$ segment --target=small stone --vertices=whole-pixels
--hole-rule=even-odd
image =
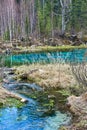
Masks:
[[[50,99],[54,99],[57,98],[53,95],[48,95],[48,98]]]
[[[23,103],[27,103],[29,101],[27,99],[23,99],[22,97],[21,102]]]

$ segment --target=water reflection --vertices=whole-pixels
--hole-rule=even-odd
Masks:
[[[45,52],[37,53],[33,53],[25,54],[27,53],[21,54],[8,56],[4,57],[5,65],[11,66],[14,65],[28,64],[37,63],[43,63],[41,64],[50,63],[61,62],[65,63],[69,62],[67,63],[72,62],[83,62],[84,60],[87,61],[86,53],[87,55],[87,49],[81,49],[77,50],[77,49],[72,51],[66,52]]]

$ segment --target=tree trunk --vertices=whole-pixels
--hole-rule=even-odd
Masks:
[[[64,35],[66,27],[65,20],[65,7],[64,0],[60,0],[61,7],[62,11],[62,28],[61,32],[62,30],[62,35]]]
[[[62,35],[66,34],[65,33],[66,28],[65,17],[65,9],[66,8],[62,7]]]
[[[53,2],[51,0],[51,26],[52,38],[54,38],[54,33],[53,20]]]

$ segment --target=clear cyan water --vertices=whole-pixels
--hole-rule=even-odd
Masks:
[[[40,63],[45,63],[43,64],[48,63],[53,63],[57,62],[55,63],[60,62],[66,63],[69,62],[67,63],[72,62],[80,62],[87,61],[87,49],[77,49],[72,51],[66,52],[47,52],[35,53],[31,53],[27,54],[27,53],[12,55],[8,56],[8,54],[5,58],[5,64],[7,65],[11,65],[9,66],[14,65],[20,65],[25,64]]]
[[[28,101],[28,103],[23,106],[21,107],[23,108],[18,108],[14,107],[10,108],[9,107],[0,109],[0,130],[58,130],[60,126],[65,124],[65,125],[69,123],[70,123],[71,117],[72,116],[68,113],[66,112],[64,113],[63,111],[63,113],[57,110],[54,114],[42,116],[44,115],[44,112],[46,108],[40,104],[41,103],[36,100],[31,98],[22,93],[21,96],[27,99]],[[11,88],[11,84],[4,84],[4,88],[5,86],[8,90],[13,91],[17,93],[19,92],[20,88],[17,88],[17,85],[12,85],[12,87]],[[31,87],[29,83],[29,86],[25,82],[25,85],[27,88],[25,91],[22,87],[21,90],[21,92],[26,92],[28,93],[29,92],[28,88],[29,89],[34,85],[31,85]],[[38,89],[38,91],[43,91],[39,89]],[[23,88],[24,84],[22,84],[22,86]],[[30,88],[29,87],[30,86]]]
[[[70,118],[66,113],[62,113],[59,111],[57,111],[55,112],[55,116],[44,117],[40,117],[40,113],[38,111],[37,113],[38,107],[39,106],[34,105],[30,104],[32,105],[26,106],[20,109],[14,108],[8,108],[0,109],[0,130],[58,130],[58,129],[61,125],[66,124],[69,122]]]

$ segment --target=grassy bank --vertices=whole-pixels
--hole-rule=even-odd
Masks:
[[[54,89],[62,87],[63,88],[76,86],[77,84],[73,76],[69,65],[67,64],[58,64],[54,63],[56,64],[45,64],[47,65],[36,64],[28,65],[30,66],[25,65],[18,67],[16,67],[16,72],[15,70],[16,77],[15,77],[16,79],[21,81],[21,80],[23,81],[24,80],[31,83],[35,83],[45,89],[46,88],[50,89],[52,88],[56,88]]]
[[[46,52],[59,51],[71,51],[77,49],[86,49],[87,47],[87,45],[73,46],[69,45],[57,46],[36,46],[34,45],[30,47],[26,47],[18,46],[17,49],[16,49],[11,52],[16,54],[17,52],[17,54],[20,53],[24,53],[27,52],[25,53],[39,52]]]
[[[3,88],[1,84],[0,85],[0,108],[3,107],[7,107],[5,106],[9,107],[7,106],[12,107],[14,106],[19,108],[23,106],[24,103],[21,102],[22,98],[15,94],[10,92]]]

